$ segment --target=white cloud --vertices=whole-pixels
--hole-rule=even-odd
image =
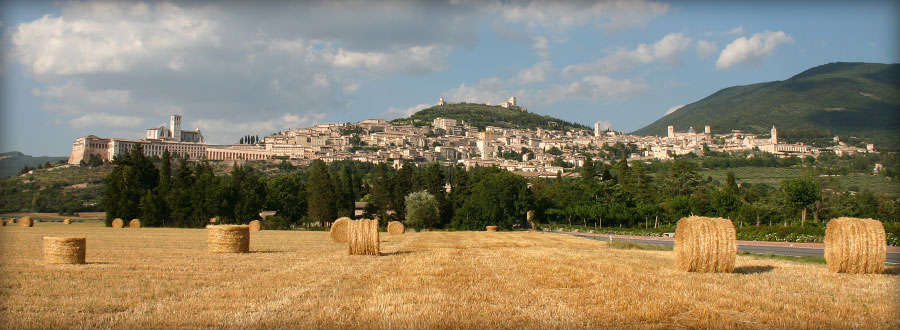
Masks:
[[[557,1],[515,1],[505,2],[494,6],[494,10],[499,13],[502,19],[509,23],[523,23],[528,27],[533,29],[540,28],[548,29],[558,32],[563,32],[573,27],[593,23],[610,32],[615,32],[625,28],[645,26],[650,19],[668,12],[668,4],[641,0],[633,1],[597,1],[559,0]]]
[[[135,128],[140,126],[143,122],[142,118],[132,116],[114,115],[103,113],[89,113],[68,121],[68,125],[73,128],[79,129],[101,127],[106,127],[119,128],[124,127]]]
[[[548,39],[544,37],[540,36],[535,36],[534,39],[533,47],[541,59],[546,59],[550,57]]]
[[[32,90],[32,95],[45,99],[44,109],[59,114],[81,114],[96,111],[123,111],[125,106],[131,101],[131,92],[127,90],[112,89],[90,90],[84,86],[81,81],[69,81],[61,85],[49,86],[42,90],[37,88]]]
[[[543,82],[546,80],[546,76],[553,70],[551,62],[547,61],[542,61],[530,67],[525,68],[519,71],[514,81],[519,84],[525,85]]]
[[[676,111],[685,106],[686,105],[677,105],[670,108],[666,111],[665,115],[668,115],[675,112]]]
[[[601,100],[623,100],[647,90],[649,86],[641,80],[633,80],[629,79],[617,80],[610,77],[599,75],[590,75],[566,84],[552,84],[542,89],[521,89],[515,90],[509,89],[507,81],[496,77],[482,79],[473,85],[462,84],[442,94],[448,102],[462,102],[495,104],[506,101],[510,96],[516,96],[518,104],[530,108],[550,105],[565,101],[578,100],[596,101]]]
[[[728,31],[726,34],[731,35],[738,35],[742,33],[743,33],[743,26],[737,26]]]
[[[430,45],[428,46],[414,46],[391,53],[377,52],[358,52],[339,49],[335,52],[326,52],[322,54],[324,60],[335,67],[344,68],[358,68],[367,69],[373,72],[390,74],[399,72],[411,74],[419,74],[446,69],[445,59],[450,52],[445,48]]]
[[[712,42],[704,40],[698,40],[697,43],[697,54],[700,59],[705,59],[712,55],[716,52],[718,48],[715,42]]]
[[[794,39],[789,35],[782,31],[772,32],[767,30],[761,33],[755,33],[750,38],[742,37],[736,39],[725,47],[721,53],[716,63],[716,69],[726,69],[738,64],[752,64],[759,63],[765,57],[773,55],[776,48],[779,44],[788,43],[793,43]]]
[[[656,61],[663,61],[673,65],[679,64],[680,60],[680,55],[690,48],[692,39],[681,33],[670,33],[658,41],[652,44],[641,44],[637,46],[632,50],[621,48],[609,55],[599,59],[593,62],[570,65],[563,69],[563,73],[567,75],[572,75],[593,72],[598,72],[605,73],[623,70],[627,70],[638,64],[647,64]]]
[[[412,115],[421,110],[434,106],[434,104],[418,104],[418,105],[405,109],[393,107],[390,108],[386,111],[381,114],[382,118],[389,120],[392,120],[397,118],[408,117]]]

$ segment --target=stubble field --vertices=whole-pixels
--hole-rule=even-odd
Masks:
[[[736,274],[687,273],[676,270],[672,251],[615,250],[603,242],[561,235],[526,232],[426,232],[392,236],[381,233],[381,257],[347,256],[346,244],[332,243],[327,232],[266,231],[251,233],[251,254],[207,254],[205,229],[111,229],[96,223],[38,223],[32,228],[9,226],[0,229],[0,328],[171,328],[175,327],[258,328],[582,328],[613,327],[652,328],[900,328],[900,280],[896,266],[883,275],[853,275],[829,273],[824,265],[737,256]],[[41,236],[76,235],[87,237],[87,265],[47,265],[42,262]]]

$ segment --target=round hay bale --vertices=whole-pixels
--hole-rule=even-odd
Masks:
[[[387,228],[388,232],[392,235],[401,235],[405,233],[405,228],[404,224],[398,221],[391,221],[390,223],[389,221]]]
[[[116,218],[112,220],[111,225],[112,228],[123,228],[124,226],[124,221],[120,218]]]
[[[348,242],[348,225],[351,219],[347,217],[342,217],[333,222],[330,229],[330,233],[331,237],[334,242],[343,243]]]
[[[218,217],[213,217],[209,219],[209,223],[217,223],[219,219]]]
[[[826,226],[825,245],[825,258],[828,269],[833,272],[856,274],[880,274],[884,272],[886,257],[886,235],[882,222],[874,219],[863,219],[843,217],[830,220]]]
[[[486,226],[486,231],[491,232],[497,232],[498,230],[498,226]]]
[[[245,253],[249,252],[249,245],[250,239],[249,230],[249,226],[245,225],[207,225],[208,237],[208,250],[212,253]]]
[[[67,224],[65,225],[71,224],[71,220],[69,219],[64,219],[62,222],[62,224]]]
[[[86,238],[82,237],[43,237],[44,261],[48,264],[85,264]]]
[[[249,227],[249,231],[254,232],[260,231],[262,228],[261,222],[258,220],[252,220],[254,221],[250,221],[248,225]]]
[[[691,272],[733,272],[735,263],[737,249],[736,238],[736,233],[733,223],[728,219],[693,216],[681,219],[677,224],[674,249],[677,267],[681,270]]]
[[[132,219],[129,223],[129,228],[141,228],[141,221],[138,219]]]
[[[18,221],[19,226],[26,227],[33,227],[34,223],[34,221],[29,217],[26,216],[21,218]]]
[[[347,224],[347,235],[349,242],[349,255],[380,255],[379,236],[379,220],[373,220],[363,219],[361,220],[350,220]]]

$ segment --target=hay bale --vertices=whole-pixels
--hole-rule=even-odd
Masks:
[[[33,227],[34,223],[34,221],[29,217],[26,216],[21,218],[18,221],[19,226],[26,227]]]
[[[65,225],[71,224],[71,220],[69,219],[64,219],[62,222],[62,224],[67,224]]]
[[[207,225],[208,237],[208,250],[212,253],[245,253],[249,252],[249,245],[250,239],[249,230],[249,226],[245,225]]]
[[[86,238],[82,237],[43,237],[44,259],[45,263],[50,264],[85,264]]]
[[[380,255],[379,246],[379,220],[373,220],[363,219],[361,220],[350,220],[347,225],[347,235],[349,242],[349,255]]]
[[[331,237],[334,242],[343,243],[348,242],[348,226],[351,219],[347,217],[342,217],[333,222],[330,229],[330,233]]]
[[[111,227],[114,228],[123,228],[124,226],[124,221],[120,218],[115,218],[111,223]]]
[[[694,272],[733,272],[735,263],[737,249],[736,238],[736,233],[733,223],[727,219],[692,216],[681,219],[677,224],[674,249],[677,267],[683,271]]]
[[[534,210],[528,210],[526,214],[526,219],[528,223],[529,227],[529,230],[534,231],[536,231],[537,226],[536,225],[533,221],[535,212]]]
[[[497,232],[498,230],[498,226],[486,226],[486,231],[491,232]]]
[[[388,232],[392,235],[400,235],[405,233],[405,228],[404,224],[398,221],[391,221],[390,223],[389,221],[387,228]]]
[[[141,221],[138,219],[132,219],[129,223],[129,228],[140,228],[141,226]]]
[[[258,220],[252,220],[254,221],[250,221],[248,225],[249,227],[249,231],[254,232],[260,231],[262,228],[261,222]]]
[[[833,272],[856,274],[880,274],[884,272],[886,257],[886,235],[882,222],[877,220],[843,217],[830,220],[826,226],[825,245],[825,258],[828,269]]]
[[[217,223],[219,219],[218,217],[213,217],[209,219],[209,223]]]
[[[1,225],[0,226],[5,226],[7,225],[7,221],[4,219],[5,220],[0,220],[0,224],[3,224]]]

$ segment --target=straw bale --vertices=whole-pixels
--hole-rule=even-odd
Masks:
[[[124,223],[123,219],[119,218],[115,218],[111,223],[111,227],[116,228],[122,228],[124,227]]]
[[[348,242],[348,225],[351,219],[347,217],[342,217],[333,222],[330,229],[330,233],[331,237],[334,242],[343,243]]]
[[[862,274],[880,274],[884,272],[886,257],[886,235],[882,222],[874,219],[863,219],[842,217],[830,220],[826,226],[825,247],[825,257],[827,266],[830,271],[839,273]]]
[[[379,246],[379,220],[373,220],[363,219],[361,220],[349,220],[347,227],[347,235],[349,242],[349,255],[380,255]]]
[[[249,246],[250,238],[248,225],[207,225],[208,239],[208,251],[214,253],[245,253],[249,252]]]
[[[213,217],[209,219],[209,223],[217,223],[219,219],[218,217]]]
[[[737,253],[736,232],[732,221],[727,219],[692,216],[681,219],[677,224],[674,249],[677,267],[681,270],[691,272],[733,272]]]
[[[249,222],[249,230],[252,232],[260,231],[262,228],[261,222],[258,220],[254,220]]]
[[[86,237],[43,237],[44,259],[45,263],[50,264],[85,264],[86,241]]]
[[[71,220],[69,219],[64,219],[62,222],[62,224],[71,224]]]
[[[132,219],[129,223],[129,228],[141,228],[141,221],[138,219]]]
[[[498,226],[486,226],[486,231],[491,232],[497,232],[498,230]]]
[[[18,221],[19,226],[26,227],[33,227],[34,223],[34,221],[29,217],[26,216],[21,218]]]
[[[405,233],[405,228],[404,224],[398,221],[391,221],[390,223],[389,221],[387,228],[388,232],[392,235],[400,235]]]

